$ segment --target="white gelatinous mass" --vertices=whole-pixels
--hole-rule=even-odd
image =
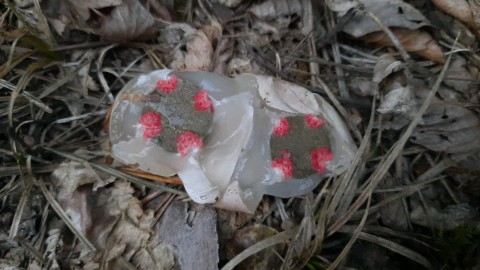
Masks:
[[[302,195],[314,189],[325,177],[342,173],[347,169],[353,157],[356,148],[344,123],[338,114],[325,100],[301,87],[272,77],[248,74],[244,74],[232,79],[218,74],[201,72],[176,72],[164,69],[140,76],[127,84],[117,97],[113,106],[110,124],[110,136],[112,144],[112,154],[126,164],[136,165],[138,169],[162,176],[178,175],[184,183],[185,189],[192,199],[199,203],[214,203],[217,207],[253,213],[264,194],[285,197]],[[140,97],[156,91],[156,81],[168,79],[170,75],[188,81],[207,91],[214,107],[213,118],[207,134],[203,141],[203,147],[184,156],[179,153],[168,152],[158,145],[153,138],[144,138],[139,130],[139,120],[142,115],[144,103]],[[315,173],[300,179],[291,178],[284,180],[282,175],[272,167],[272,160],[270,140],[274,126],[280,117],[310,115],[318,116],[325,120],[333,158],[326,166],[327,171],[321,174]]]

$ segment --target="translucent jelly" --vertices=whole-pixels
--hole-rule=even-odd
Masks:
[[[138,169],[163,176],[179,175],[188,194],[195,202],[214,204],[218,207],[247,212],[253,212],[264,194],[285,197],[302,195],[312,190],[326,177],[344,172],[348,167],[356,149],[342,120],[331,106],[320,97],[299,86],[272,77],[244,74],[233,79],[213,73],[195,72],[176,72],[165,69],[140,76],[127,84],[118,95],[113,106],[110,124],[110,134],[113,155],[126,164],[136,165]]]

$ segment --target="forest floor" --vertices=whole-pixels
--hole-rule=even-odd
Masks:
[[[324,0],[99,0],[95,1],[27,0],[4,0],[0,7],[0,218],[0,269],[387,269],[480,269],[480,58],[478,43],[480,36],[480,2],[476,0]],[[325,179],[309,194],[285,199],[266,195],[253,213],[243,213],[195,203],[189,198],[179,178],[153,175],[122,164],[112,156],[109,129],[110,112],[117,93],[133,78],[164,67],[178,71],[205,71],[233,77],[245,73],[270,76],[299,85],[321,97],[332,105],[346,123],[357,149],[346,172]]]

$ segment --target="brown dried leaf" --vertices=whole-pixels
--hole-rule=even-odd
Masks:
[[[412,142],[422,145],[434,151],[442,151],[455,154],[462,153],[474,153],[480,150],[480,121],[477,115],[472,111],[452,102],[444,101],[436,101],[431,104],[423,118],[424,124],[417,127],[411,138]]]
[[[480,2],[473,0],[432,0],[433,3],[439,8],[445,12],[455,17],[461,21],[465,23],[478,31],[475,31],[478,36],[480,33]]]
[[[439,46],[429,33],[421,30],[412,30],[399,28],[391,29],[406,50],[406,51],[411,52],[430,60],[440,63],[444,63],[445,61],[444,56]],[[383,32],[375,32],[361,37],[362,40],[369,43],[375,43],[384,46],[393,46],[393,44],[387,35]]]
[[[123,0],[123,5],[114,8],[112,12],[107,16],[101,24],[98,34],[104,39],[106,40],[118,42],[123,42],[131,40],[144,39],[152,37],[156,33],[155,21],[154,17],[144,8],[138,0]]]

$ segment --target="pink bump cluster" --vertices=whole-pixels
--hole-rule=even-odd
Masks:
[[[282,174],[283,175],[283,179],[288,179],[292,177],[293,173],[293,163],[291,159],[291,155],[288,151],[284,151],[283,153],[283,157],[273,160],[272,165],[271,163],[272,168],[279,170]]]
[[[208,95],[208,93],[206,90],[202,90],[195,94],[194,97],[194,105],[196,110],[199,111],[205,111],[209,110],[212,111],[214,110],[213,105]]]
[[[314,128],[318,128],[324,125],[325,121],[322,119],[310,114],[309,114],[305,116],[305,121],[309,127]]]
[[[188,131],[184,131],[177,139],[177,143],[176,141],[178,151],[182,156],[186,156],[190,151],[201,149],[203,146],[203,142],[201,138],[196,134],[192,132]]]
[[[147,112],[145,112],[141,117],[139,121],[143,131],[143,137],[147,139],[152,138],[158,135],[161,131],[162,126],[161,128],[162,123],[161,119],[161,115],[155,112],[151,111]]]
[[[158,89],[164,93],[168,94],[172,92],[177,88],[178,84],[178,80],[176,76],[172,76],[168,79],[162,80],[157,81],[156,85]]]
[[[291,129],[290,125],[288,121],[285,117],[283,117],[278,120],[277,124],[273,127],[273,131],[274,135],[279,136],[284,136],[289,133]]]
[[[326,165],[333,159],[333,155],[331,151],[326,147],[321,147],[314,150],[310,152],[311,164],[312,168],[321,174],[325,172],[326,172]]]

